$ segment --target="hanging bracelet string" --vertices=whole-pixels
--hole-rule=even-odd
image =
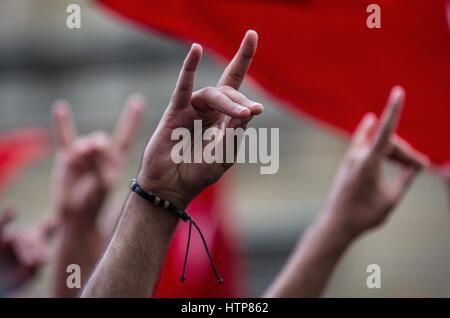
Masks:
[[[139,196],[153,205],[163,208],[168,211],[174,214],[179,218],[185,222],[189,222],[189,230],[188,234],[186,251],[185,256],[183,267],[182,275],[180,279],[182,283],[186,280],[186,272],[187,262],[190,246],[192,230],[192,226],[194,226],[198,233],[200,237],[208,258],[210,264],[219,284],[223,284],[223,279],[221,278],[211,257],[207,244],[206,240],[200,228],[188,213],[184,210],[180,209],[169,201],[154,194],[146,191],[137,183],[136,179],[133,179],[130,185],[130,189]]]

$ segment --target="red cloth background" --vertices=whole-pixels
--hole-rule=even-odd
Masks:
[[[0,194],[2,194],[5,188],[12,178],[18,174],[25,166],[47,154],[49,150],[49,138],[46,130],[38,128],[30,128],[26,129],[18,130],[0,133]]]
[[[269,93],[285,102],[293,111],[309,115],[346,132],[351,132],[366,111],[381,112],[390,89],[395,83],[404,86],[407,94],[406,105],[399,129],[400,134],[417,148],[430,156],[435,164],[450,160],[450,37],[444,0],[380,0],[375,2],[381,6],[381,29],[368,29],[366,25],[366,7],[374,1],[340,0],[271,0],[267,1],[247,0],[240,1],[218,0],[214,1],[206,0],[99,0],[103,5],[139,24],[177,37],[190,42],[195,40],[228,60],[232,57],[246,29],[254,29],[259,33],[260,39],[258,51],[250,72],[251,76]]]

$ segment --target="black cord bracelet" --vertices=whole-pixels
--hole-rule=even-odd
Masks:
[[[153,205],[160,207],[176,215],[177,217],[186,222],[189,221],[189,228],[187,244],[186,252],[183,266],[183,270],[182,275],[180,280],[183,284],[186,278],[186,270],[187,262],[190,246],[191,237],[192,231],[192,226],[194,226],[199,234],[206,252],[209,261],[212,269],[216,277],[219,284],[223,284],[223,280],[220,276],[212,260],[206,241],[202,232],[200,228],[188,213],[188,212],[179,208],[173,204],[169,201],[154,194],[146,191],[137,183],[136,179],[133,179],[130,185],[130,189],[139,196]]]
[[[191,218],[189,214],[185,211],[177,207],[169,201],[157,196],[153,193],[147,192],[137,183],[136,179],[133,179],[130,185],[131,190],[136,193],[141,197],[154,205],[165,209],[173,213],[177,216],[184,221],[189,221]]]

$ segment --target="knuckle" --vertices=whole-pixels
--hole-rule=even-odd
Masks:
[[[251,60],[254,56],[254,51],[244,51],[242,52],[241,52],[240,56],[245,60]]]
[[[192,91],[194,86],[193,83],[189,82],[187,82],[182,84],[178,87],[178,91],[185,92]]]
[[[240,73],[236,72],[231,72],[229,75],[234,81],[239,82],[243,81],[244,77],[244,75]]]
[[[176,92],[172,93],[169,100],[169,104],[174,104],[176,100],[176,93],[174,93]]]
[[[202,97],[215,99],[217,98],[222,94],[220,90],[219,89],[215,87],[209,86],[210,87],[205,87],[202,95],[204,96]]]
[[[95,139],[104,140],[108,139],[108,136],[106,132],[101,130],[98,130],[93,132],[91,137],[93,138],[91,139]]]
[[[382,210],[383,210],[383,214],[387,214],[386,215],[395,207],[397,202],[395,197],[391,197],[387,198]]]
[[[183,62],[183,71],[189,73],[195,72],[196,70],[196,69],[190,62],[189,64],[189,60],[187,57]]]
[[[235,89],[230,86],[226,85],[222,85],[218,87],[219,90],[225,93],[235,92]]]
[[[204,88],[201,91],[206,95],[212,94],[216,94],[217,93],[217,89],[216,87],[208,86]]]

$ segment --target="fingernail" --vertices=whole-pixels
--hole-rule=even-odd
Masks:
[[[254,103],[254,107],[258,108],[260,111],[261,113],[264,109],[264,106],[262,104],[255,102]]]
[[[392,97],[396,100],[403,98],[405,94],[405,92],[402,86],[398,85],[397,85],[393,87],[392,92]]]
[[[364,116],[364,119],[371,122],[375,120],[376,119],[376,115],[374,113],[370,112],[368,114],[367,112]]]
[[[201,50],[202,48],[202,46],[201,45],[197,43],[193,43],[191,46],[191,50],[192,49],[196,47],[200,48]]]
[[[68,103],[66,100],[62,99],[59,99],[53,102],[53,107],[56,112],[60,115],[62,114],[63,116],[67,111],[68,107]]]
[[[239,113],[243,115],[245,114],[250,115],[251,112],[250,109],[246,108],[247,107],[238,106],[237,108]]]

